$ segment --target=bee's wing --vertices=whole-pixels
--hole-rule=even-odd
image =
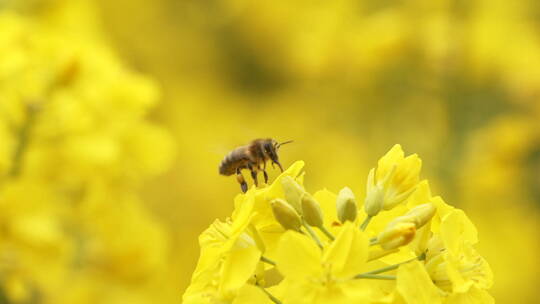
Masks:
[[[212,156],[217,156],[224,157],[230,152],[234,149],[224,144],[220,144],[218,145],[214,144],[214,145],[209,146],[208,151]]]

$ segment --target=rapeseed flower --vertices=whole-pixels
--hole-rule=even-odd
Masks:
[[[115,303],[128,293],[140,303],[153,302],[155,298],[149,296],[151,287],[165,268],[169,239],[163,228],[149,213],[135,191],[142,181],[165,170],[172,160],[173,146],[170,136],[164,129],[146,120],[145,116],[158,99],[159,89],[151,79],[137,73],[124,65],[109,47],[97,38],[71,32],[3,8],[0,12],[0,144],[0,204],[2,208],[0,242],[0,290],[8,303],[90,303],[100,302]]]
[[[366,234],[358,229],[352,223],[348,222],[344,226],[334,241],[321,251],[308,236],[292,231],[288,232],[281,237],[276,257],[277,268],[285,279],[281,284],[283,289],[283,297],[290,303],[346,303],[351,300],[360,299],[363,289],[359,289],[355,281],[350,279],[363,270],[367,262],[369,241]]]
[[[231,301],[245,292],[249,292],[249,289],[242,289],[246,283],[254,273],[261,256],[261,252],[254,239],[249,233],[248,227],[253,219],[252,209],[254,204],[253,197],[241,206],[237,218],[223,222],[217,220],[200,236],[201,257],[193,276],[192,283],[184,295],[184,303],[218,303]]]
[[[419,175],[421,167],[421,161],[416,154],[404,157],[404,153],[400,145],[395,145],[386,155],[379,160],[377,169],[373,168],[369,173],[367,182],[366,195],[364,207],[366,213],[368,217],[364,223],[368,223],[371,218],[376,215],[382,210],[389,210],[404,202],[414,191],[419,181]]]
[[[224,223],[219,221],[201,235],[201,257],[190,286],[184,296],[185,303],[243,303],[247,290],[259,296],[264,295],[266,303],[430,303],[488,303],[491,297],[487,291],[492,282],[492,274],[488,264],[477,252],[474,247],[478,240],[475,228],[463,211],[447,204],[439,197],[433,197],[427,181],[419,182],[420,159],[416,155],[405,158],[397,145],[379,161],[379,172],[385,179],[378,184],[385,194],[383,202],[389,202],[388,211],[372,214],[373,222],[366,221],[360,228],[357,216],[365,206],[357,205],[353,190],[346,187],[337,195],[327,190],[318,191],[311,195],[303,186],[303,162],[296,162],[271,184],[260,188],[253,187],[247,193],[236,196],[233,218]],[[214,254],[209,254],[209,245],[203,239],[212,240]],[[239,248],[250,252],[233,259],[228,257],[238,255]],[[203,265],[213,265],[204,276]],[[222,285],[231,286],[228,293],[223,293]]]

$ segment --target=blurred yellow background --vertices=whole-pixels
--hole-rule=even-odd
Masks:
[[[400,143],[407,153],[418,153],[423,161],[423,177],[430,180],[434,191],[449,203],[465,210],[479,229],[479,250],[493,268],[496,281],[491,293],[499,303],[536,303],[540,264],[540,121],[540,3],[534,0],[414,1],[337,0],[333,1],[265,1],[231,0],[181,1],[169,0],[142,1],[33,0],[29,1],[3,1],[2,10],[15,10],[39,23],[108,45],[127,67],[152,79],[162,91],[159,100],[147,118],[170,132],[176,147],[175,159],[164,173],[144,181],[137,192],[142,202],[140,212],[151,218],[164,236],[160,267],[144,287],[152,296],[148,300],[135,296],[138,285],[122,286],[114,291],[100,285],[107,303],[178,303],[199,257],[197,237],[214,219],[229,216],[239,187],[234,178],[218,176],[218,164],[228,151],[255,138],[268,137],[295,142],[282,148],[280,156],[285,167],[300,159],[306,161],[306,189],[316,190],[326,187],[335,192],[348,185],[360,196],[364,195],[367,172],[393,144]],[[153,247],[153,240],[146,245],[135,238],[138,250]],[[151,147],[146,153],[162,154],[161,147]],[[136,227],[125,231],[126,237],[139,234]],[[270,170],[271,179],[278,171]]]

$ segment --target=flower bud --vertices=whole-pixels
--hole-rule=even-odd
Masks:
[[[301,226],[301,219],[300,217],[293,207],[286,202],[285,200],[281,199],[275,199],[271,201],[271,206],[275,219],[284,227],[282,228],[298,231]]]
[[[338,219],[343,223],[346,221],[354,222],[357,216],[357,206],[354,194],[353,193],[350,188],[346,187],[339,192],[337,199],[336,204]]]
[[[401,223],[413,223],[416,229],[419,229],[427,223],[434,215],[436,211],[436,207],[431,203],[425,203],[427,204],[422,204],[415,207],[409,211],[404,215],[396,218],[391,222],[390,222],[389,226],[394,224]]]
[[[384,197],[385,195],[384,188],[380,185],[375,184],[375,169],[371,169],[368,176],[367,186],[366,193],[367,193],[364,206],[365,211],[367,215],[372,217],[378,214],[382,208],[384,203]]]
[[[292,177],[288,176],[284,176],[281,180],[282,185],[284,192],[285,200],[296,210],[298,214],[302,214],[301,198],[305,191],[302,186],[299,185]]]
[[[407,223],[399,223],[392,225],[388,225],[378,236],[378,242],[384,250],[389,250],[394,249],[407,244],[411,242],[415,236],[416,228],[415,224],[406,222]]]
[[[301,198],[302,210],[303,216],[306,222],[311,226],[315,227],[319,227],[319,228],[323,226],[323,215],[319,204],[309,193],[305,192]]]

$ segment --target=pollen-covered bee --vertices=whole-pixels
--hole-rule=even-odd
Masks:
[[[242,169],[249,169],[255,185],[258,185],[257,175],[258,171],[263,171],[265,183],[268,183],[268,175],[266,171],[266,162],[271,160],[272,166],[276,164],[283,173],[283,168],[279,161],[277,152],[280,146],[291,142],[293,141],[288,141],[280,143],[273,139],[267,138],[269,139],[258,139],[254,140],[248,145],[238,147],[231,151],[221,162],[219,168],[219,174],[229,176],[235,174],[243,192],[246,192],[248,188],[245,180],[241,172]]]

